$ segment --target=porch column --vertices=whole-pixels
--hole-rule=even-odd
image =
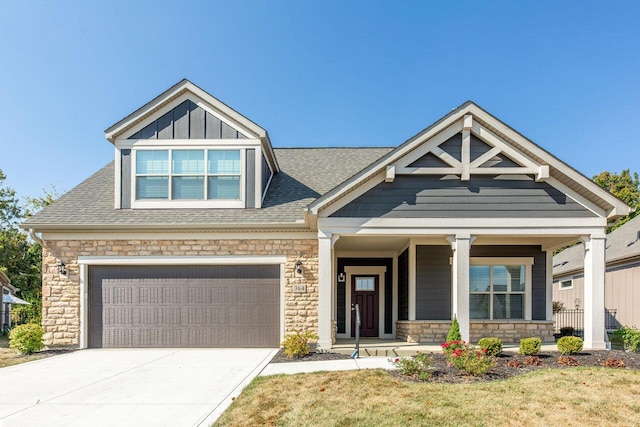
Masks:
[[[548,250],[545,252],[546,258],[546,321],[553,321],[553,250]]]
[[[453,253],[452,262],[453,266],[452,282],[453,312],[459,323],[461,336],[463,340],[469,342],[470,335],[469,294],[469,288],[470,248],[472,240],[471,235],[457,235],[447,238],[451,243]]]
[[[331,235],[326,235],[319,232],[318,239],[318,334],[319,338],[318,343],[318,348],[326,349],[330,349],[332,344],[331,340],[332,314],[332,242]]]
[[[602,349],[606,348],[605,337],[606,332],[605,327],[605,256],[606,238],[603,233],[602,235],[592,235],[587,238],[583,238],[585,251],[584,256],[584,346],[587,349]]]

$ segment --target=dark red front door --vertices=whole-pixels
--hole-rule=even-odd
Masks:
[[[359,305],[361,320],[360,337],[379,337],[379,294],[378,290],[379,286],[379,277],[376,275],[370,275],[366,276],[361,275],[357,276],[352,276],[352,296],[351,303]],[[352,311],[351,331],[352,337],[355,337],[355,326],[356,322],[355,311]]]

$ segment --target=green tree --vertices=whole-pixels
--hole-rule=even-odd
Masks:
[[[44,190],[43,195],[36,198],[26,198],[26,208],[20,206],[16,192],[4,184],[6,177],[0,169],[0,267],[7,275],[14,286],[20,289],[18,296],[33,304],[29,306],[13,306],[12,315],[17,324],[31,322],[40,323],[41,311],[41,289],[42,285],[41,268],[41,248],[39,244],[30,240],[26,234],[17,227],[18,223],[23,220],[25,215],[31,215],[52,202],[59,196],[54,186],[50,191]]]
[[[606,231],[610,232],[619,227],[637,215],[637,211],[640,207],[640,181],[637,172],[631,173],[629,169],[624,169],[620,174],[606,171],[600,173],[592,178],[596,183],[623,201],[628,205],[636,210],[636,211],[622,218]]]
[[[0,168],[0,230],[3,231],[14,227],[18,221],[22,216],[22,211],[19,205],[15,192],[12,188],[6,187],[4,183],[6,176]]]

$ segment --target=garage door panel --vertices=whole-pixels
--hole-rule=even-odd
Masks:
[[[274,347],[279,345],[280,319],[279,315],[280,299],[279,266],[129,266],[125,267],[105,266],[93,266],[89,268],[89,314],[90,320],[89,343],[90,347]]]

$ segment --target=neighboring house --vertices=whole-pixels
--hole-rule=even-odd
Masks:
[[[633,326],[640,327],[640,216],[637,216],[606,236],[605,306],[609,324],[612,329],[622,326]],[[554,282],[553,289],[553,300],[562,302],[566,308],[582,307],[584,288],[584,247],[582,243],[566,249],[554,256],[553,267]]]
[[[629,213],[628,206],[470,101],[465,103],[396,148],[273,148],[267,131],[185,79],[106,130],[106,138],[115,148],[112,162],[21,225],[43,244],[43,322],[46,344],[86,347],[277,347],[286,333],[306,329],[318,332],[320,348],[330,348],[334,339],[355,336],[351,303],[359,303],[363,321],[360,336],[442,343],[454,315],[459,321],[463,338],[475,341],[484,336],[498,336],[509,342],[533,335],[552,340],[552,250],[584,236],[590,243],[585,284],[585,307],[593,320],[585,328],[585,347],[604,348],[604,242],[607,223]],[[304,144],[305,135],[300,133],[297,144]],[[327,143],[335,147],[338,135]]]
[[[19,298],[14,295],[19,289],[11,285],[9,278],[1,269],[0,272],[0,288],[2,296],[2,303],[0,307],[0,331],[5,331],[11,328],[12,321],[11,316],[11,306],[17,304],[25,304],[29,305],[31,304]]]

